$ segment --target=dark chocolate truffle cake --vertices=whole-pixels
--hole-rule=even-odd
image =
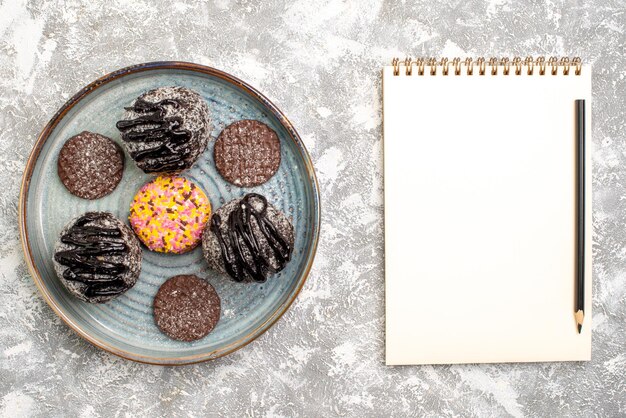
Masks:
[[[288,218],[281,212],[268,203],[265,197],[251,192],[240,199],[233,200],[225,204],[214,213],[204,231],[202,239],[203,254],[210,267],[220,272],[229,274],[235,281],[243,281],[247,279],[258,282],[265,282],[270,275],[283,270],[290,259],[294,243],[294,229]]]
[[[122,120],[116,124],[121,133],[123,142],[129,154],[140,169],[147,173],[175,173],[190,168],[206,148],[210,136],[211,126],[208,105],[200,95],[189,89],[182,87],[161,87],[147,92],[139,97],[127,108]]]
[[[140,272],[142,255],[139,242],[128,227],[110,213],[106,212],[88,212],[83,215],[70,221],[62,231],[56,244],[53,259],[55,271],[63,284],[72,294],[84,301],[92,303],[103,303],[115,298],[135,285]]]

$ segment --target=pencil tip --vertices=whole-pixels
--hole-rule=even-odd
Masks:
[[[579,334],[581,333],[583,321],[584,319],[584,314],[583,310],[578,310],[575,314],[575,318]]]

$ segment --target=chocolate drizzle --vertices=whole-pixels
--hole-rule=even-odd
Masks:
[[[76,247],[72,249],[58,252],[53,256],[57,262],[68,267],[63,273],[63,278],[69,281],[76,281],[88,285],[84,293],[87,297],[116,295],[123,292],[126,288],[125,283],[119,276],[127,271],[128,267],[121,263],[111,261],[109,256],[127,256],[128,248],[123,239],[122,233],[119,228],[105,228],[86,224],[99,220],[107,218],[109,214],[89,212],[79,218],[66,233],[61,236],[61,242]]]
[[[256,193],[251,193],[244,196],[239,203],[238,208],[231,212],[228,218],[227,231],[225,237],[220,228],[222,218],[215,213],[211,220],[211,231],[215,233],[221,249],[222,257],[226,270],[233,279],[239,282],[245,280],[246,272],[255,282],[265,282],[269,275],[282,270],[290,259],[292,250],[285,237],[280,234],[276,227],[267,217],[267,201],[265,197]],[[254,220],[278,266],[272,266],[269,258],[264,252],[259,237],[255,235],[255,231],[252,227],[252,220]],[[263,205],[258,211],[252,203],[252,199],[256,199]]]
[[[130,152],[131,157],[140,164],[145,173],[183,170],[187,163],[185,159],[191,152],[191,133],[187,130],[181,129],[182,119],[178,117],[165,117],[166,112],[165,105],[177,108],[181,105],[177,99],[165,99],[154,103],[138,98],[132,106],[124,109],[142,115],[134,119],[117,121],[116,127],[122,132],[122,139],[126,142],[140,142],[152,146],[139,150]]]

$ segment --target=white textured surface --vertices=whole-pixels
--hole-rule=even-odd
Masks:
[[[407,415],[618,416],[626,414],[626,157],[625,146],[626,64],[626,5],[617,1],[552,1],[520,2],[501,0],[403,3],[377,1],[214,1],[48,1],[0,0],[0,180],[4,186],[0,199],[0,416],[55,416],[196,415],[219,414],[234,416]],[[323,225],[318,256],[310,278],[292,308],[267,334],[238,352],[214,362],[180,368],[165,368],[131,363],[95,349],[76,336],[47,307],[27,273],[19,244],[16,222],[19,179],[37,134],[59,106],[83,85],[109,71],[138,62],[179,59],[211,65],[250,82],[276,103],[293,122],[312,154],[322,187]],[[593,92],[595,270],[593,361],[584,363],[387,368],[383,364],[383,287],[380,69],[392,56],[427,55],[578,55],[594,65]]]

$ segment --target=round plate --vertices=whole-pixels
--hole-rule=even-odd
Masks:
[[[60,317],[80,335],[98,347],[131,360],[156,364],[187,364],[216,358],[242,347],[263,333],[288,309],[303,285],[312,264],[317,245],[320,223],[319,190],[310,158],[299,136],[288,120],[271,102],[249,85],[221,71],[195,64],[179,62],[154,62],[125,68],[102,77],[81,90],[59,110],[41,133],[28,160],[21,187],[19,218],[22,243],[30,272],[47,302]],[[87,211],[109,211],[127,222],[130,203],[136,191],[153,177],[140,171],[126,155],[124,178],[112,194],[91,202],[74,196],[65,189],[57,175],[57,158],[61,147],[68,138],[84,130],[100,133],[120,143],[120,135],[114,125],[122,116],[125,107],[143,92],[159,86],[184,86],[196,91],[208,102],[212,115],[213,139],[194,167],[183,173],[207,193],[214,210],[231,200],[252,191],[265,195],[271,203],[290,217],[295,228],[295,243],[292,259],[285,269],[262,284],[233,282],[229,277],[207,269],[200,247],[184,255],[168,255],[152,252],[143,247],[142,271],[137,284],[125,294],[105,304],[87,304],[71,296],[56,277],[52,264],[53,248],[61,229],[70,219]],[[226,125],[241,119],[259,119],[276,131],[281,142],[281,165],[276,175],[265,184],[252,188],[239,188],[224,181],[216,171],[213,156],[214,139]],[[222,301],[222,317],[214,330],[204,338],[191,343],[172,340],[158,330],[152,316],[152,301],[160,285],[168,278],[180,274],[194,274],[206,278],[216,289]]]

